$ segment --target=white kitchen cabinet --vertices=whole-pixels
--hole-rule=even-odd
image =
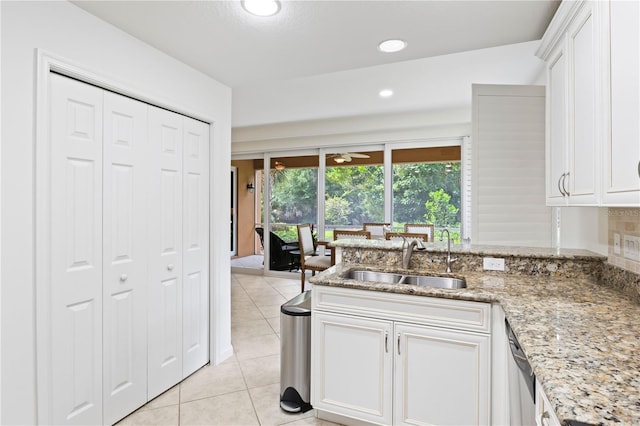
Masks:
[[[566,205],[599,205],[599,179],[601,167],[599,138],[602,122],[597,118],[602,115],[598,101],[601,96],[598,91],[599,85],[600,68],[598,60],[598,23],[596,18],[597,6],[594,2],[564,3],[558,15],[565,16],[565,26],[559,30],[555,29],[552,22],[551,30],[558,31],[552,43],[543,44],[541,49],[546,49],[543,57],[547,63],[547,114],[546,171],[547,205],[559,206]],[[547,40],[553,37],[546,35]]]
[[[637,118],[640,114],[640,9],[638,1],[567,1],[562,3],[545,34],[537,53],[547,64],[547,108],[546,203],[553,206],[575,205],[584,206],[640,206],[640,125]]]
[[[393,364],[392,349],[393,323],[389,321],[380,321],[375,319],[327,313],[315,313],[313,320],[313,329],[316,335],[312,361],[314,365],[311,370],[316,372],[312,381],[315,391],[312,405],[319,410],[324,410],[378,424],[390,424],[392,416],[392,380]]]
[[[490,424],[490,304],[329,287],[315,286],[313,290],[312,331],[312,404],[323,418],[325,412],[338,417],[327,417],[335,422],[345,418],[385,425],[448,424]]]
[[[560,426],[561,424],[555,413],[555,412],[543,390],[542,385],[536,380],[536,399],[535,408],[536,426]]]
[[[605,37],[603,53],[606,68],[610,73],[606,81],[610,82],[605,87],[605,100],[611,108],[605,116],[606,127],[603,184],[603,196],[605,205],[640,207],[640,119],[640,45],[640,4],[636,1],[610,1],[603,6],[603,24]]]
[[[481,391],[487,389],[489,382],[490,335],[401,323],[396,323],[394,329],[395,334],[394,419],[394,425],[414,425],[418,424],[441,425],[471,425],[488,424],[489,404],[489,392]]]

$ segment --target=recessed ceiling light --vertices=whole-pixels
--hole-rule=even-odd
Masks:
[[[248,12],[255,15],[265,17],[274,15],[279,12],[280,8],[280,2],[273,0],[243,0],[241,3],[243,8]]]
[[[393,91],[389,89],[384,89],[379,92],[379,96],[383,98],[387,98],[392,96],[393,95]]]
[[[396,39],[391,39],[382,42],[378,45],[378,49],[382,52],[388,53],[392,53],[400,51],[406,48],[407,44],[404,40]]]

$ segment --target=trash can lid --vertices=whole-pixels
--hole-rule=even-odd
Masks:
[[[310,316],[311,312],[311,291],[306,291],[285,302],[281,307],[281,312],[288,315],[297,316]]]

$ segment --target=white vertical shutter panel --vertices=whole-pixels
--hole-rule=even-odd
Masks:
[[[551,246],[551,211],[545,204],[545,109],[544,87],[474,86],[474,127],[475,191],[473,229],[474,243],[537,246]]]

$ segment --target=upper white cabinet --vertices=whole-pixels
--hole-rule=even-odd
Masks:
[[[598,114],[597,90],[600,72],[597,60],[598,43],[596,13],[596,4],[591,2],[571,2],[562,4],[545,37],[541,49],[548,49],[542,53],[547,63],[547,130],[546,153],[546,187],[547,205],[595,205],[599,203],[598,193],[600,169],[597,142],[601,126],[596,118]],[[560,29],[553,26],[562,20]],[[553,36],[548,33],[553,30]]]
[[[640,4],[636,1],[610,1],[603,8],[603,25],[606,29],[604,41],[604,62],[609,73],[605,90],[605,99],[611,107],[605,116],[605,161],[603,177],[603,200],[606,205],[640,206]]]
[[[545,34],[537,54],[547,65],[546,205],[617,206],[640,206],[640,126],[637,118],[640,114],[639,65],[639,38],[640,14],[637,2],[615,1],[565,1],[561,5]]]

